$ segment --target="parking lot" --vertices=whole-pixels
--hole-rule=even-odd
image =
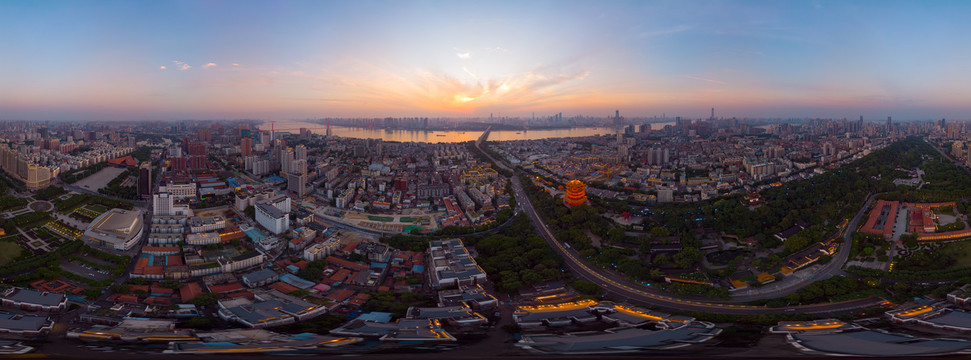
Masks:
[[[110,274],[105,270],[97,269],[81,263],[75,262],[69,262],[60,264],[61,268],[72,273],[98,281],[111,278]]]
[[[109,166],[73,184],[78,187],[91,190],[96,190],[103,187],[120,174],[126,171],[126,169],[117,167]]]

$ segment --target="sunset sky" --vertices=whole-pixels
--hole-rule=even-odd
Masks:
[[[577,1],[438,1],[0,1],[0,119],[57,120],[156,120],[183,119],[425,116],[468,117],[496,115],[607,115],[617,109],[629,117],[660,115],[706,117],[713,106],[720,117],[866,117],[870,119],[971,119],[971,1]]]

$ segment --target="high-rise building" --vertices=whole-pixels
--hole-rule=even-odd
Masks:
[[[289,229],[289,217],[287,212],[282,211],[276,207],[266,203],[260,203],[256,205],[256,211],[255,218],[258,223],[271,232],[275,234],[279,234],[284,232]]]
[[[307,148],[303,145],[297,145],[295,149],[295,158],[298,159],[307,160],[308,155],[307,152]]]
[[[253,151],[253,139],[250,137],[243,137],[241,140],[241,155],[245,157],[247,156],[251,156]]]
[[[303,197],[309,194],[307,183],[307,174],[290,173],[288,176],[288,191],[294,194],[298,197]]]
[[[292,172],[292,164],[295,156],[293,148],[288,147],[281,150],[279,159],[281,166],[281,170],[285,172]]]
[[[189,157],[188,162],[188,167],[193,170],[204,170],[208,168],[207,163],[206,157],[201,155],[194,155]]]
[[[290,169],[286,172],[290,173],[299,174],[308,174],[307,165],[307,161],[303,159],[294,159],[291,163]]]
[[[202,156],[206,155],[206,145],[202,143],[198,142],[190,142],[186,148],[188,155],[193,156]]]
[[[826,156],[831,156],[836,155],[836,149],[832,143],[828,142],[823,144],[823,154]]]
[[[41,166],[31,162],[27,157],[16,150],[9,148],[5,144],[0,146],[0,169],[16,179],[24,182],[26,187],[31,190],[36,190],[49,186],[54,175],[51,169],[45,166]]]
[[[29,189],[40,189],[49,186],[52,178],[50,169],[47,167],[34,164],[29,164],[27,168],[27,178],[24,185]]]
[[[270,146],[271,142],[271,136],[269,131],[260,131],[259,134],[259,143],[265,148]]]
[[[200,141],[207,142],[212,142],[212,130],[210,129],[199,129],[198,132],[198,136]]]
[[[659,148],[655,147],[647,150],[647,165],[665,165],[669,163],[670,159],[670,150],[667,148]]]
[[[153,216],[167,216],[172,215],[172,211],[174,204],[174,196],[170,193],[167,192],[163,193],[158,193],[153,195]]]
[[[152,193],[151,179],[152,175],[152,167],[150,162],[143,162],[139,168],[139,176],[137,186],[137,193],[140,198],[144,199],[150,197]]]

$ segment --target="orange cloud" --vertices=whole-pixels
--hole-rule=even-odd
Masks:
[[[370,75],[363,76],[343,75],[315,76],[296,71],[290,75],[326,83],[329,90],[372,106],[466,113],[472,113],[479,109],[499,107],[508,108],[520,108],[561,101],[578,91],[567,86],[579,83],[589,75],[587,71],[559,72],[539,70],[500,77],[480,79],[471,74],[472,80],[464,79],[441,72],[387,69],[367,64],[356,65]]]

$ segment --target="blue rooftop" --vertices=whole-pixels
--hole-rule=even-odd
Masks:
[[[377,322],[387,323],[391,322],[392,317],[392,313],[382,312],[372,312],[366,313],[360,315],[356,318],[354,320],[370,321]]]
[[[279,182],[280,183],[287,181],[281,177],[274,175],[275,176],[268,177],[263,179],[264,182],[277,183]]]
[[[306,289],[316,285],[315,283],[301,278],[291,274],[282,274],[279,279],[284,282],[291,285],[301,289]]]
[[[260,242],[266,237],[261,234],[254,228],[250,228],[250,229],[244,231],[251,240],[255,242]]]

